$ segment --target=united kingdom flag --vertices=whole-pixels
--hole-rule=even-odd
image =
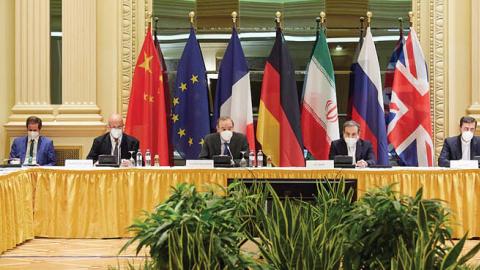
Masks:
[[[392,118],[388,126],[388,138],[403,163],[408,166],[433,166],[433,153],[432,126],[430,112],[430,103],[429,86],[426,62],[420,45],[414,29],[410,27],[410,33],[397,62],[395,68],[390,107],[390,114]]]

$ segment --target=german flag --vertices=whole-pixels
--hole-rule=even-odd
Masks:
[[[266,155],[271,157],[273,165],[282,167],[297,166],[304,166],[305,162],[303,154],[303,145],[300,124],[300,112],[298,95],[293,65],[290,55],[280,27],[277,22],[276,40],[269,57],[266,62],[263,79],[257,126],[257,139],[262,146],[262,150]]]

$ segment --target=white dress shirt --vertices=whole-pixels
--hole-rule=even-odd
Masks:
[[[25,156],[24,164],[36,164],[36,158],[38,146],[39,137],[35,138],[37,139],[33,139],[34,143],[33,152],[33,156],[31,160],[31,163],[29,163],[30,152],[30,148],[32,140],[32,139],[28,138],[27,146]]]
[[[221,150],[220,155],[224,155],[223,154],[225,150],[225,143],[228,143],[229,144],[231,140],[227,141],[225,141],[221,138],[223,137],[220,137],[221,146]]]
[[[463,139],[459,139],[461,140],[462,154],[462,160],[470,160],[470,151],[471,139],[469,142],[465,142]]]
[[[356,164],[356,159],[355,155],[356,151],[356,143],[355,145],[350,147],[350,146],[347,145],[348,155],[349,156],[353,157],[353,163],[351,164]]]
[[[113,138],[110,134],[111,144],[112,146],[111,151],[111,155],[113,155],[114,154],[115,146],[116,143],[115,138]],[[117,141],[118,141],[118,153],[120,160],[121,158],[121,141],[123,136],[120,136]]]

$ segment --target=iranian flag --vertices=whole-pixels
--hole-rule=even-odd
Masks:
[[[317,34],[317,39],[315,43],[311,59],[308,65],[303,95],[303,99],[301,111],[301,126],[305,148],[309,151],[314,158],[318,160],[327,160],[331,142],[340,138],[339,135],[339,130],[337,104],[334,74],[331,58],[323,28]]]

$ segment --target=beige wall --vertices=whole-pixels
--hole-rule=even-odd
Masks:
[[[9,146],[4,125],[8,120],[15,98],[14,94],[15,80],[15,23],[14,10],[15,0],[2,0],[0,3],[0,33],[2,33],[2,37],[0,40],[0,100],[1,103],[0,108],[0,162],[2,162],[8,152]]]
[[[24,0],[1,0],[0,5],[0,31],[4,38],[0,39],[0,112],[0,159],[4,158],[9,149],[9,137],[17,136],[24,131],[23,120],[32,112],[46,112],[45,134],[54,138],[55,144],[60,146],[79,145],[83,147],[82,156],[86,155],[90,147],[92,138],[105,131],[103,122],[111,113],[119,111],[125,112],[133,68],[138,51],[144,36],[146,22],[145,15],[151,4],[151,0],[94,0],[76,1],[81,5],[88,2],[89,7],[88,11],[95,10],[93,14],[84,10],[81,19],[88,21],[92,31],[84,33],[81,41],[89,46],[91,54],[78,56],[79,51],[65,51],[64,59],[78,59],[94,57],[93,61],[88,60],[73,74],[69,74],[69,78],[63,86],[68,93],[65,97],[71,98],[78,94],[81,98],[78,103],[59,106],[41,107],[31,105],[32,110],[28,111],[30,104],[12,109],[19,91],[15,77],[15,68],[21,64],[15,62],[16,46],[25,51],[29,43],[15,44],[15,32],[23,28],[15,28],[15,4]],[[458,132],[457,126],[458,119],[467,112],[480,118],[480,95],[479,91],[480,79],[480,62],[478,50],[480,46],[480,20],[471,14],[480,14],[480,0],[414,0],[413,9],[417,15],[415,21],[430,71],[434,118],[434,122],[437,151],[444,137],[454,135]],[[69,83],[85,83],[82,88],[75,84],[76,89],[84,89],[86,94],[72,92]],[[79,16],[71,4],[63,11],[72,16]],[[210,52],[213,46],[206,46],[204,55],[215,57],[218,53]],[[27,85],[36,85],[36,76],[21,78],[29,81]],[[75,24],[64,28],[75,32]],[[82,77],[87,77],[94,81],[82,82]],[[66,22],[74,23],[75,19]]]

